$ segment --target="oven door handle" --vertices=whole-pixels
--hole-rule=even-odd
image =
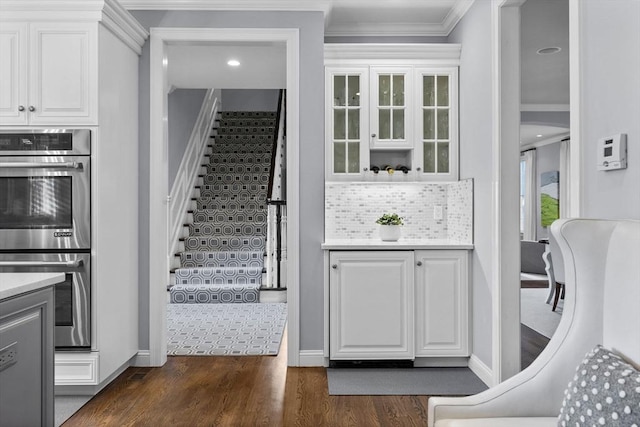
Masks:
[[[59,168],[74,169],[82,169],[84,165],[80,162],[50,162],[52,163],[44,162],[0,162],[0,168],[18,168],[41,169]]]
[[[78,260],[68,261],[4,261],[0,262],[0,267],[57,267],[78,268],[83,265],[83,260],[79,259]]]

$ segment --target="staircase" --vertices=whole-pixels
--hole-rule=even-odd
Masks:
[[[219,125],[212,136],[213,143],[208,163],[202,166],[207,170],[201,177],[202,184],[193,203],[192,220],[188,225],[188,237],[183,239],[184,251],[176,255],[180,257],[180,267],[174,271],[174,283],[170,290],[170,303],[259,303],[260,288],[262,283],[267,227],[267,196],[276,117],[276,112],[221,112],[219,120]]]

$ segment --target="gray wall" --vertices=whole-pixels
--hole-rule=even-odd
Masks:
[[[640,0],[591,0],[581,3],[583,14],[580,33],[584,35],[581,67],[582,73],[581,92],[583,107],[581,120],[584,132],[578,142],[582,144],[584,193],[583,216],[612,219],[628,218],[640,219],[640,50]],[[628,169],[611,171],[598,171],[596,167],[597,139],[620,133],[627,133]]]
[[[492,364],[491,240],[492,219],[491,190],[492,141],[491,84],[491,1],[476,1],[449,36],[449,42],[462,44],[460,72],[460,179],[474,178],[474,250],[472,254],[471,272],[472,290],[472,343],[473,353],[489,368]]]
[[[300,254],[289,253],[290,259],[297,256],[300,262],[301,279],[299,284],[300,302],[300,349],[305,350],[321,350],[323,346],[323,256],[320,246],[323,240],[324,228],[324,162],[318,159],[324,159],[324,76],[323,51],[324,21],[322,12],[232,12],[132,11],[133,15],[145,27],[232,28],[298,28],[300,32],[299,102],[300,134],[299,146],[300,158]],[[148,245],[149,237],[148,222],[149,162],[149,40],[141,55],[140,70],[140,235],[140,346],[142,350],[149,348],[149,305],[149,272]]]
[[[177,89],[168,95],[168,166],[169,174],[168,179],[169,189],[171,190],[195,123],[201,108],[206,93],[206,89]]]
[[[536,154],[537,182],[536,186],[537,198],[536,220],[537,232],[537,239],[546,238],[549,234],[549,227],[541,227],[541,213],[540,208],[541,186],[541,174],[545,172],[554,171],[559,171],[560,144],[559,142],[536,148]],[[568,178],[561,176],[559,178],[561,181]]]
[[[222,89],[222,111],[276,111],[278,102],[279,90],[275,89]]]

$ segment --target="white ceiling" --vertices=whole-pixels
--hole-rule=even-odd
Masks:
[[[521,102],[525,110],[543,111],[551,109],[557,111],[567,110],[569,102],[569,0],[528,0],[521,6]],[[536,53],[540,48],[557,47],[561,48],[560,52],[549,55],[541,55]]]
[[[522,123],[520,129],[520,144],[522,148],[531,148],[558,142],[565,138],[569,135],[569,129],[564,127],[550,126],[534,124],[530,124]]]
[[[521,6],[521,111],[569,111],[569,0],[528,0]],[[520,130],[521,147],[530,147],[558,141],[570,134],[567,127],[548,126],[542,123],[522,123]],[[562,49],[557,53],[549,55],[539,55],[537,50],[550,47],[558,47]]]
[[[178,88],[208,88],[245,89],[278,89],[286,87],[286,49],[284,43],[253,43],[249,44],[235,43],[217,43],[209,45],[172,45],[168,47],[168,79],[169,85]],[[227,63],[231,58],[240,62],[239,66],[231,67]]]

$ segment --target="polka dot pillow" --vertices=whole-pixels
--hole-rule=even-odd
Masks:
[[[558,420],[558,426],[563,427],[585,426],[640,427],[640,372],[617,355],[599,345],[589,352],[578,367],[574,377],[567,387]]]

